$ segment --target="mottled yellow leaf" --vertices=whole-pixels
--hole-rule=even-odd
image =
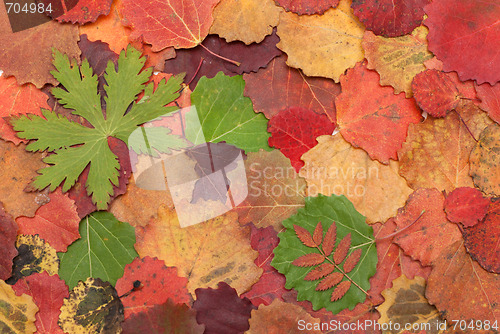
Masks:
[[[364,54],[361,44],[365,28],[353,14],[351,9],[349,0],[342,0],[337,7],[329,9],[322,15],[306,15],[300,16],[290,12],[281,12],[277,33],[281,41],[276,45],[288,55],[287,64],[292,67],[299,68],[308,76],[318,76],[331,78],[338,82],[341,74],[347,69],[353,67],[359,61],[363,60]]]
[[[25,294],[17,297],[11,286],[7,284],[2,280],[0,280],[0,333],[17,334],[24,334],[33,333],[36,331],[35,320],[35,315],[39,310],[33,301],[32,297]]]

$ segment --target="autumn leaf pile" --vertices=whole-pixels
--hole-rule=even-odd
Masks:
[[[0,333],[383,333],[499,333],[500,317],[500,3],[480,0],[160,0],[83,0],[75,1],[27,0],[52,12],[16,12],[5,3],[0,8]],[[169,168],[177,170],[179,183],[190,181],[191,189],[181,189],[163,174]],[[195,214],[200,208],[213,210],[202,223]],[[400,325],[400,329],[383,329],[388,323]]]

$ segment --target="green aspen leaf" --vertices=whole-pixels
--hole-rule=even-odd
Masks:
[[[91,333],[110,334],[121,333],[121,323],[124,319],[124,309],[115,289],[108,282],[104,282],[97,278],[89,278],[84,282],[80,281],[76,287],[71,291],[68,298],[65,298],[59,317],[59,326],[63,329],[65,333]]]
[[[32,298],[26,294],[22,294],[21,296],[16,296],[13,288],[2,280],[0,280],[0,333],[11,334],[27,334],[36,332],[35,319],[35,315],[39,310]]]
[[[80,223],[79,232],[82,237],[69,246],[66,253],[58,253],[60,260],[59,276],[64,280],[71,290],[79,280],[83,281],[89,277],[99,278],[114,284],[123,274],[125,266],[131,262],[138,256],[134,248],[135,240],[135,229],[127,223],[118,221],[110,212],[96,212],[84,218]]]
[[[222,141],[235,146],[247,152],[256,152],[261,148],[271,150],[268,144],[268,139],[270,135],[267,131],[267,119],[262,114],[254,112],[251,100],[243,95],[245,83],[241,75],[230,77],[220,72],[212,79],[202,77],[191,95],[191,104],[196,107],[197,115],[194,108],[186,114],[186,138],[196,145],[206,142],[218,143]],[[199,121],[202,127],[197,126]]]
[[[167,82],[161,81],[153,93],[154,82],[145,86],[152,73],[152,68],[143,70],[145,59],[139,51],[130,46],[120,53],[117,71],[113,62],[109,60],[104,78],[108,85],[104,86],[106,106],[105,114],[101,108],[101,97],[98,91],[98,79],[85,58],[79,67],[74,59],[70,61],[67,56],[54,51],[54,65],[56,70],[51,72],[64,88],[57,87],[52,89],[53,94],[61,105],[72,110],[73,114],[83,117],[91,124],[92,128],[75,123],[50,110],[42,109],[42,116],[24,115],[11,121],[19,138],[33,140],[25,149],[29,151],[43,151],[54,152],[43,160],[50,166],[39,170],[40,174],[33,183],[34,187],[39,190],[49,187],[52,192],[62,183],[62,191],[67,191],[73,186],[84,169],[90,164],[89,173],[86,184],[87,192],[99,210],[106,209],[113,193],[113,185],[118,185],[118,179],[120,166],[117,157],[111,150],[108,144],[108,137],[115,137],[127,143],[130,136],[138,126],[177,109],[173,107],[163,107],[178,97],[183,75],[171,77]],[[138,94],[146,89],[148,96],[136,102]],[[163,142],[178,144],[178,141],[164,139]],[[163,134],[168,137],[169,133]]]
[[[335,314],[347,308],[352,310],[356,304],[364,302],[366,297],[366,293],[370,288],[369,278],[375,274],[377,261],[376,247],[372,227],[365,223],[365,217],[356,211],[352,203],[344,196],[333,195],[329,196],[320,195],[316,197],[307,197],[305,207],[298,210],[296,214],[282,222],[286,230],[278,234],[280,241],[274,252],[275,256],[271,264],[281,273],[286,276],[286,283],[285,288],[289,289],[293,288],[298,291],[298,301],[307,300],[311,302],[314,310],[325,308]]]

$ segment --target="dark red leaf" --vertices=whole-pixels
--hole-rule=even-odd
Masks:
[[[0,203],[0,254],[3,254],[0,257],[0,280],[7,280],[11,276],[13,264],[13,259],[17,256],[18,252],[15,246],[16,242],[18,227],[11,215],[6,212],[4,208],[2,203]]]

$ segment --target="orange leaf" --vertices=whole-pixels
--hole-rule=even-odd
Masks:
[[[324,257],[320,254],[316,253],[312,253],[301,256],[292,262],[293,265],[301,267],[308,267],[320,264],[324,261]]]
[[[333,302],[338,300],[342,298],[346,293],[349,289],[351,285],[351,282],[349,281],[343,281],[338,285],[332,293],[331,300]]]
[[[313,248],[317,246],[315,242],[313,240],[309,232],[309,231],[302,227],[297,225],[294,225],[294,229],[297,236],[305,246],[309,247],[313,247]]]
[[[362,251],[361,249],[357,249],[351,253],[344,264],[343,268],[345,273],[348,273],[353,270],[359,261],[362,253]]]
[[[321,281],[316,288],[316,291],[323,291],[328,289],[336,285],[341,281],[344,276],[342,273],[338,272],[334,272]]]
[[[335,245],[336,239],[336,226],[335,222],[332,222],[332,224],[327,231],[324,240],[322,247],[324,252],[326,256],[329,256],[332,252]]]
[[[309,281],[313,281],[322,278],[327,275],[331,273],[335,268],[335,265],[334,265],[330,263],[324,263],[309,272],[304,279]]]
[[[323,235],[323,230],[321,222],[318,222],[313,234],[313,240],[315,243],[315,244],[319,246],[321,244]]]
[[[333,258],[336,265],[340,264],[346,257],[350,247],[351,243],[351,235],[349,232],[339,243],[336,250],[333,255]]]

